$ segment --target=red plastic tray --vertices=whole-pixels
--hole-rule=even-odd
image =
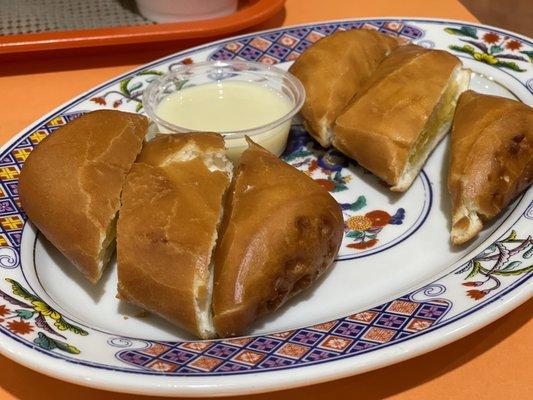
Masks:
[[[220,36],[243,30],[260,23],[272,17],[284,6],[285,0],[248,0],[241,3],[237,12],[229,16],[214,19],[179,23],[128,26],[93,29],[0,36],[0,55],[30,53],[85,48],[153,43],[186,39],[193,39]]]

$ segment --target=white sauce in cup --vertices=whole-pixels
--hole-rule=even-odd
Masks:
[[[157,106],[155,112],[158,117],[175,125],[189,130],[213,132],[235,133],[263,126],[278,120],[291,111],[294,106],[291,100],[284,94],[274,89],[252,82],[225,80],[214,83],[203,84],[179,90],[164,97]],[[284,150],[291,122],[289,120],[271,129],[253,136],[252,140],[279,156]],[[247,147],[245,138],[236,138],[226,137],[226,144],[229,158],[236,161]]]

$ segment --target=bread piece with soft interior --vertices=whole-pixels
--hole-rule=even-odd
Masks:
[[[387,183],[395,191],[406,191],[424,164],[428,156],[449,129],[459,94],[468,87],[469,73],[463,70],[460,59],[445,51],[427,49],[414,45],[408,45],[397,48],[379,65],[374,74],[335,121],[333,145],[342,152]]]
[[[218,229],[223,213],[223,199],[232,177],[232,165],[225,155],[224,140],[220,135],[212,133],[158,135],[146,144],[127,178],[122,197],[122,208],[119,215],[117,241],[118,291],[121,298],[159,315],[199,337],[211,339],[215,334],[212,324],[211,304],[213,285],[213,262],[212,257],[218,236]]]

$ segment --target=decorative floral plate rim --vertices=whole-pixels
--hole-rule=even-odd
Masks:
[[[47,374],[77,383],[105,389],[138,393],[168,395],[210,395],[241,394],[281,389],[338,378],[387,365],[434,349],[459,338],[491,322],[533,296],[531,267],[520,269],[515,258],[530,256],[532,244],[527,225],[533,217],[533,190],[529,189],[517,202],[510,216],[516,219],[513,223],[501,222],[506,226],[496,228],[487,240],[461,262],[447,268],[435,278],[397,298],[375,307],[337,320],[289,331],[243,338],[246,344],[222,340],[237,354],[257,353],[273,364],[261,369],[261,362],[246,359],[236,360],[233,365],[249,369],[231,370],[229,358],[209,353],[215,342],[182,352],[194,355],[195,364],[180,364],[180,372],[150,369],[132,361],[123,355],[130,351],[136,355],[152,354],[151,364],[162,361],[156,353],[166,346],[163,356],[189,343],[211,343],[207,342],[175,342],[150,341],[145,348],[126,343],[127,337],[110,338],[109,345],[121,349],[116,354],[117,359],[126,364],[97,366],[75,358],[79,349],[51,336],[58,334],[69,341],[81,332],[66,318],[60,323],[62,316],[45,304],[38,304],[40,299],[32,300],[33,311],[13,315],[5,314],[6,306],[0,303],[0,322],[5,322],[2,317],[15,318],[5,325],[16,326],[12,330],[0,325],[0,352],[23,364]],[[225,39],[166,57],[110,80],[66,103],[29,126],[3,146],[0,155],[4,156],[38,127],[47,121],[125,78],[173,59],[177,60],[206,49],[233,41],[299,28],[310,28],[332,24],[376,22],[405,24],[412,23],[449,25],[461,34],[462,27],[481,29],[519,40],[531,47],[531,39],[498,28],[454,20],[400,17],[385,18],[347,19],[291,26]],[[471,303],[462,312],[447,319],[454,301],[440,297],[448,288],[440,283],[443,279],[453,279],[470,288],[467,292]],[[34,316],[41,321],[34,326],[51,334],[40,332],[32,344],[15,333],[25,330]],[[20,262],[21,254],[1,253],[0,277],[4,278],[14,267],[9,264]],[[24,303],[24,285],[8,294],[2,278],[0,288],[12,301]],[[248,347],[264,336],[276,344],[273,351]],[[304,363],[306,355],[320,349],[335,355]],[[386,314],[391,315],[403,324],[401,328],[393,328],[378,321]],[[521,72],[511,67],[498,65],[509,75],[533,93],[530,81],[523,83],[512,74]],[[475,60],[492,65],[500,62],[488,57],[476,59],[477,50],[467,49]],[[251,378],[241,382],[230,377],[236,373],[244,373]],[[316,341],[310,346],[298,335],[303,331],[310,332],[306,340]],[[358,343],[373,345],[351,352]],[[8,198],[14,205],[19,197],[10,193]],[[414,310],[426,312],[425,317],[415,316]],[[136,380],[134,376],[143,374],[148,380]],[[359,333],[349,330],[365,325]],[[229,370],[216,371],[227,363]],[[385,337],[393,330],[394,340]],[[275,365],[277,360],[293,363]],[[462,274],[467,276],[468,280],[456,278]],[[471,281],[479,276],[486,280]],[[401,308],[415,307],[412,312]],[[110,375],[101,369],[115,371]],[[502,277],[511,279],[501,284]],[[258,378],[248,373],[261,373]],[[1,250],[15,247],[3,245]],[[219,363],[212,367],[213,359]],[[485,265],[493,260],[495,265]],[[517,218],[516,207],[520,212]]]

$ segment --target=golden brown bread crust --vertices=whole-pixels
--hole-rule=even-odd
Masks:
[[[439,101],[452,76],[461,65],[460,60],[446,51],[430,50],[414,45],[408,45],[397,48],[379,66],[375,73],[337,119],[335,123],[333,145],[391,186],[397,185],[405,169],[411,149]],[[401,191],[408,188],[402,186]]]
[[[140,115],[108,110],[101,110],[86,114],[62,127],[42,141],[32,152],[26,161],[20,176],[19,190],[22,206],[29,218],[44,235],[92,282],[97,282],[107,261],[101,251],[104,238],[120,206],[120,194],[126,175],[141,149],[148,125],[147,119]],[[111,247],[114,242],[114,233],[109,236]]]
[[[454,244],[461,244],[476,236],[482,227],[482,220],[488,220],[494,217],[511,202],[514,197],[531,184],[533,177],[533,109],[525,104],[505,98],[480,94],[473,91],[467,91],[461,95],[456,111],[451,137],[451,155],[448,187],[452,204],[452,224],[451,239]]]
[[[257,317],[277,309],[290,297],[308,287],[333,263],[343,237],[343,219],[340,207],[328,192],[303,173],[285,163],[255,143],[249,141],[249,147],[242,155],[235,179],[229,192],[222,232],[215,254],[215,283],[213,301],[213,321],[218,334],[223,337],[242,334]]]
[[[224,141],[221,136],[213,133],[194,133],[190,134],[158,135],[146,144],[127,178],[122,195],[122,207],[119,215],[117,237],[118,289],[121,298],[138,305],[165,318],[200,337],[210,337],[214,333],[201,326],[201,313],[197,307],[209,309],[211,292],[209,277],[211,273],[209,267],[217,229],[222,211],[222,198],[231,180],[227,173],[219,170],[210,171],[208,159],[224,153]]]
[[[330,146],[330,129],[334,121],[351,99],[369,78],[383,58],[393,49],[399,45],[397,39],[372,30],[361,29],[337,32],[320,40],[303,52],[291,67],[289,71],[299,78],[306,90],[306,100],[301,112],[311,135],[324,146]]]

